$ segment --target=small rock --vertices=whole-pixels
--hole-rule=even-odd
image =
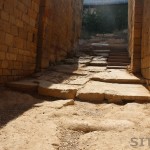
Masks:
[[[72,99],[68,100],[60,100],[52,102],[53,103],[49,106],[56,109],[60,109],[67,106],[74,105],[74,100]]]

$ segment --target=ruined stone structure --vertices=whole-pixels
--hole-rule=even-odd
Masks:
[[[0,3],[0,83],[7,81],[18,79],[18,78],[29,75],[35,72],[35,70],[40,70],[48,67],[50,63],[54,63],[61,60],[65,57],[70,53],[71,49],[74,49],[77,44],[79,38],[81,26],[81,18],[82,4],[82,0],[1,0]]]
[[[148,0],[129,0],[129,47],[131,58],[131,68],[133,72],[141,72],[143,76],[147,81],[148,87],[150,84],[150,39],[150,34],[149,30],[150,22],[149,15],[150,17],[150,1]]]
[[[54,64],[59,61],[63,59],[68,55],[75,50],[80,35],[81,25],[82,0],[1,0],[0,3],[0,83],[7,81],[15,80],[46,68],[51,64]],[[129,51],[131,58],[131,68],[132,72],[137,73],[142,73],[143,77],[147,80],[148,86],[150,83],[150,45],[149,41],[150,35],[149,29],[150,23],[149,15],[150,16],[150,0],[129,0]]]

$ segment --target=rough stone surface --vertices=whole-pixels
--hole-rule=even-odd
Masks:
[[[109,46],[109,44],[105,43],[93,43],[90,45],[95,46],[101,46],[99,47],[105,46]]]
[[[90,62],[89,65],[92,66],[107,66],[107,61],[103,60],[94,60]]]
[[[38,88],[38,93],[41,95],[49,96],[54,97],[66,99],[74,99],[76,95],[77,90],[81,87],[79,86],[72,85],[62,84],[54,84],[50,82],[43,82],[45,81],[41,82]]]
[[[90,76],[86,76],[88,77],[79,77],[76,79],[68,82],[68,84],[77,85],[83,85],[87,83],[90,79]]]
[[[89,64],[91,62],[92,58],[93,57],[84,57],[86,58],[80,57],[78,61],[79,64]]]
[[[121,83],[128,83],[130,84],[135,83],[139,84],[137,83],[141,84],[139,83],[144,83],[144,79],[140,79],[140,77],[136,77],[135,75],[129,73],[125,70],[121,70],[117,69],[115,70],[106,70],[108,71],[98,73],[94,75],[91,79],[94,80],[106,82]]]
[[[96,57],[95,57],[91,60],[96,61],[107,61],[107,58],[105,58],[101,56],[102,57],[98,56]]]
[[[87,71],[83,71],[79,69],[79,68],[83,66],[84,65],[79,66],[81,65],[58,65],[52,68],[52,69],[57,72],[69,74],[76,75],[85,75],[89,74]]]
[[[149,137],[150,126],[149,125],[150,116],[149,114],[150,104],[145,104],[129,103],[124,105],[108,104],[93,104],[85,102],[81,102],[75,101],[73,105],[64,106],[60,109],[58,109],[58,103],[64,104],[67,101],[59,101],[59,99],[53,102],[51,98],[47,99],[45,97],[39,99],[36,95],[36,98],[30,95],[7,90],[5,89],[1,89],[0,96],[0,112],[0,150],[8,149],[15,150],[20,150],[20,148],[23,150],[34,149],[41,150],[78,150],[82,149],[89,150],[100,150],[98,149],[106,150],[110,149],[115,150],[119,150],[123,149],[128,150],[132,150],[136,149],[141,150],[148,150],[149,148],[146,139],[144,142],[144,146],[140,147],[140,140],[137,140],[138,144],[135,148],[131,146],[131,138]]]
[[[107,100],[110,102],[119,102],[126,101],[147,102],[145,101],[149,102],[150,100],[150,94],[148,90],[142,85],[136,84],[123,84],[109,83],[101,82],[91,81],[85,85],[86,86],[82,88],[78,91],[77,96],[77,98],[84,101],[99,102],[104,102],[102,101]]]
[[[85,66],[87,67],[82,67],[81,70],[83,70],[91,72],[102,72],[106,70],[106,67],[94,66]]]

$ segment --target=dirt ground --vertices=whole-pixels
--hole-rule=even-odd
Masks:
[[[57,100],[53,101],[49,101],[54,99],[21,93],[16,92],[5,89],[1,89],[0,98],[0,144],[0,150],[111,150],[149,150],[150,148],[148,145],[148,140],[144,139],[142,144],[140,138],[150,138],[150,104],[145,104],[129,103],[125,105],[107,104],[95,104],[89,103],[70,100],[64,101]]]
[[[150,150],[150,104],[126,103],[126,101],[122,103],[116,104],[104,100],[103,103],[95,104],[94,103],[82,102],[76,99],[76,95],[73,91],[74,99],[65,100],[43,96],[39,96],[37,92],[29,94],[10,90],[6,88],[0,88],[0,150],[136,150]],[[125,98],[125,93],[128,99],[128,94],[131,94],[130,98],[134,98],[138,96],[143,99],[144,99],[141,94],[143,87],[149,99],[149,93],[143,85],[141,89],[139,86],[141,81],[132,76],[121,74],[117,72],[111,74],[111,71],[106,70],[107,65],[103,67],[92,64],[93,66],[86,65],[92,61],[100,63],[99,61],[106,61],[103,57],[98,58],[103,54],[96,54],[96,57],[94,58],[84,53],[88,51],[91,53],[91,42],[99,42],[100,39],[91,39],[91,41],[81,47],[84,52],[79,53],[80,59],[65,59],[67,65],[58,65],[52,69],[54,69],[53,73],[51,72],[37,74],[33,77],[36,78],[36,82],[32,83],[22,83],[25,87],[29,86],[29,89],[36,88],[37,90],[37,81],[42,82],[47,81],[51,83],[46,90],[51,90],[52,95],[47,95],[50,96],[59,97],[60,92],[62,97],[68,92],[64,89],[64,85],[69,83],[69,88],[76,84],[84,87],[91,79],[90,75],[99,72],[101,73],[93,77],[96,78],[97,83],[93,85],[91,89],[88,89],[86,99],[93,98],[90,93],[97,89],[94,94],[100,93],[105,86],[104,92],[109,96],[108,91],[114,91],[114,89],[106,88],[107,82],[102,86],[97,82],[114,81],[115,79],[115,83],[127,81],[128,82],[135,81],[139,83],[136,92],[130,88],[125,89],[120,86],[115,87],[117,90],[125,92],[122,94],[121,100]],[[115,42],[122,43],[119,39],[115,39]],[[54,87],[54,83],[60,85],[60,87]],[[21,82],[16,86],[20,88]],[[113,98],[116,92],[111,94]],[[75,64],[73,69],[71,64]],[[112,39],[110,42],[115,43]],[[83,67],[83,64],[88,66]],[[83,69],[85,70],[79,70],[78,68]],[[86,93],[86,88],[83,94]],[[98,87],[94,86],[98,84]],[[45,92],[41,94],[45,95]]]

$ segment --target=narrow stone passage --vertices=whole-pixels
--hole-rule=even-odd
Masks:
[[[150,101],[150,94],[144,85],[144,79],[140,75],[136,76],[128,72],[127,68],[130,63],[130,61],[127,50],[127,44],[126,40],[117,35],[106,34],[101,37],[102,35],[97,36],[92,39],[85,41],[81,41],[79,49],[75,57],[66,59],[55,66],[51,67],[47,70],[40,73],[34,74],[32,78],[27,79],[16,82],[12,82],[8,84],[9,87],[14,88],[21,90],[32,90],[37,92],[41,95],[64,99],[77,99],[81,101],[89,101],[95,103],[111,102],[116,103],[137,102],[142,103]]]
[[[146,138],[150,135],[150,115],[149,111],[150,107],[150,103],[145,103],[150,101],[150,95],[148,90],[146,89],[144,80],[140,76],[136,76],[127,72],[127,69],[119,69],[118,66],[114,69],[109,69],[108,61],[111,52],[108,35],[105,35],[105,45],[100,37],[83,42],[80,46],[79,50],[75,57],[66,59],[57,65],[49,68],[48,70],[35,74],[31,77],[20,81],[8,83],[8,87],[17,90],[18,92],[5,88],[1,90],[0,112],[2,112],[0,118],[0,149],[23,150],[42,150],[101,150],[99,149],[106,150],[110,149],[114,150],[118,150],[122,149],[131,150],[138,148],[138,150],[148,150],[149,148],[146,142],[142,148],[138,145],[134,148],[132,139],[141,137]],[[113,43],[117,42],[119,48],[120,40],[112,37]],[[144,103],[144,104],[139,104],[134,102]],[[128,68],[125,65],[123,67]]]
[[[136,150],[150,150],[150,18],[150,0],[0,0],[0,150]]]

